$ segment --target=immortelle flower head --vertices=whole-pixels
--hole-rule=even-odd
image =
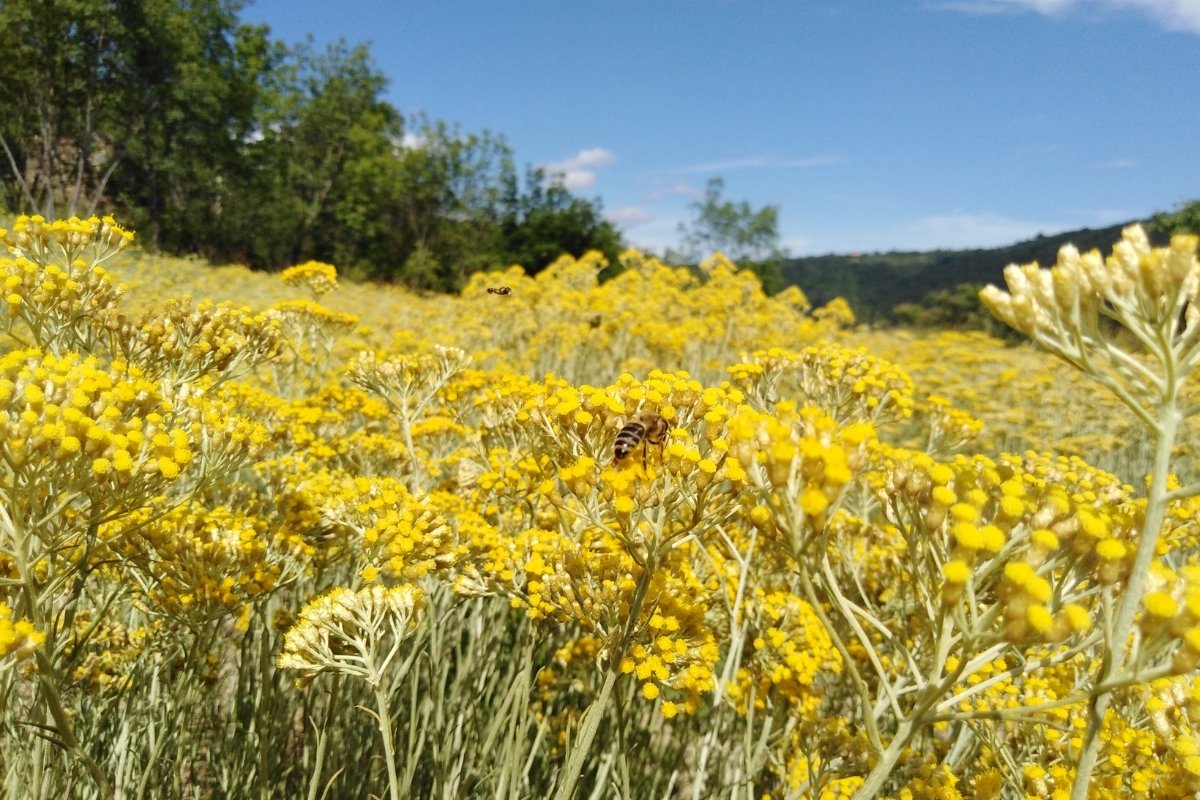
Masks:
[[[24,257],[43,265],[53,262],[70,265],[78,259],[98,263],[109,259],[133,241],[134,234],[118,225],[112,216],[83,218],[73,217],[63,220],[48,221],[40,215],[18,217],[10,231],[0,231],[0,239],[17,258]]]
[[[301,612],[299,620],[285,635],[284,648],[277,661],[278,668],[299,670],[298,686],[306,684],[319,674],[327,672],[358,676],[373,686],[379,686],[404,641],[420,622],[424,614],[425,600],[421,590],[409,584],[387,588],[374,584],[356,592],[346,588],[337,588],[307,604]]]
[[[1097,249],[1082,254],[1070,244],[1060,249],[1056,265],[1047,271],[1035,263],[1008,266],[1004,272],[1008,292],[991,285],[980,292],[981,300],[997,318],[1026,335],[1041,346],[1111,386],[1119,385],[1133,393],[1124,402],[1150,402],[1161,393],[1162,381],[1122,345],[1115,341],[1111,326],[1102,327],[1101,318],[1114,321],[1129,331],[1157,361],[1169,356],[1184,378],[1195,366],[1200,345],[1200,308],[1195,304],[1200,283],[1200,265],[1196,262],[1197,236],[1175,235],[1169,247],[1152,248],[1144,230],[1137,225],[1126,228],[1109,257],[1103,258]]]
[[[304,263],[287,268],[281,273],[280,278],[284,283],[294,286],[307,288],[314,297],[319,297],[338,288],[336,267],[327,263],[316,261],[309,261]]]
[[[167,483],[177,478],[194,456],[188,434],[174,423],[175,411],[159,392],[159,388],[132,366],[118,370],[102,369],[95,361],[72,354],[60,358],[34,349],[12,351],[0,358],[0,451],[15,474],[0,489],[0,494],[9,504],[9,513],[17,515],[13,508],[27,508],[34,517],[41,506],[37,494],[50,485],[61,491],[81,492],[97,500],[120,497],[131,505],[162,490]]]
[[[8,605],[0,602],[0,659],[14,653],[17,660],[26,657],[42,644],[45,636],[35,629],[29,619],[14,619],[13,614]]]

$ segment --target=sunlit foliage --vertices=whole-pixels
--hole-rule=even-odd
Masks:
[[[1192,797],[1200,787],[1200,528],[1190,463],[1198,280],[1192,237],[1155,251],[1132,229],[1110,258],[1066,250],[1053,270],[1011,267],[1009,293],[990,288],[984,301],[1041,347],[1012,347],[983,335],[865,329],[841,300],[814,310],[797,287],[768,298],[755,275],[717,254],[688,270],[630,250],[614,265],[598,253],[562,258],[532,278],[519,267],[472,276],[458,296],[421,295],[340,281],[334,266],[310,261],[276,276],[141,255],[115,220],[20,220],[4,235],[0,359],[0,666],[4,787],[10,797],[542,797],[813,798]]]

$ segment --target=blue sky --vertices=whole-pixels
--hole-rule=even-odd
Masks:
[[[373,2],[258,0],[243,11],[243,20],[267,23],[278,39],[368,43],[379,68],[391,80],[386,99],[406,115],[419,113],[458,124],[464,132],[487,130],[505,136],[520,165],[538,164],[563,173],[573,192],[602,201],[605,215],[621,226],[628,243],[657,251],[680,242],[679,228],[710,177],[724,178],[726,199],[780,207],[780,239],[794,254],[993,246],[1073,228],[1111,225],[1200,197],[1200,0],[1009,0],[743,1],[565,0]]]

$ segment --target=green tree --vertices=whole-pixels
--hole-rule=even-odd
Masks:
[[[318,53],[310,41],[292,48],[273,70],[261,104],[256,128],[244,146],[248,168],[238,175],[239,194],[243,199],[230,220],[223,257],[243,259],[256,266],[277,268],[313,258],[352,267],[390,252],[379,241],[387,236],[387,224],[378,214],[390,196],[389,183],[395,180],[395,157],[403,132],[401,115],[381,97],[387,83],[364,46],[351,47],[341,40]]]
[[[0,122],[0,147],[5,161],[4,198],[9,208],[55,216],[121,208],[125,220],[137,226],[144,242],[156,243],[164,230],[195,232],[221,198],[223,174],[253,122],[260,77],[268,65],[267,29],[241,25],[236,17],[241,4],[232,0],[195,0],[186,4],[149,0],[112,0],[97,3],[78,0],[6,0],[0,4],[0,35],[6,43],[6,58],[0,61],[0,102],[6,110]],[[179,241],[180,246],[194,245],[205,236],[200,233]]]
[[[565,253],[578,257],[590,250],[602,251],[611,264],[615,264],[623,245],[619,231],[602,216],[602,207],[599,200],[588,200],[574,196],[556,179],[549,179],[542,168],[530,168],[526,171],[524,192],[520,192],[515,177],[510,178],[506,191],[501,226],[501,259],[504,264],[518,263],[532,273],[537,273]]]
[[[238,214],[245,199],[238,178],[249,166],[249,143],[256,134],[262,95],[270,72],[283,54],[279,45],[270,43],[267,27],[241,24],[237,16],[242,4],[236,0],[193,0],[187,4],[147,0],[115,0],[115,12],[124,26],[121,56],[134,70],[122,101],[125,127],[112,133],[124,161],[113,173],[110,192],[125,219],[137,230],[142,243],[172,251],[219,256],[228,216]]]
[[[392,275],[412,285],[441,289],[456,289],[469,274],[496,264],[498,210],[504,188],[512,175],[512,152],[502,138],[487,131],[465,135],[445,123],[422,119],[408,133],[408,144],[400,153],[394,201],[390,208],[402,236],[405,267]]]
[[[267,28],[239,23],[240,0],[100,0],[0,0],[0,30],[8,49],[0,67],[0,200],[8,209],[54,215],[115,211],[146,246],[273,269],[311,259],[333,262],[351,274],[397,280],[422,288],[455,289],[474,271],[517,262],[538,270],[560,255],[599,248],[614,262],[621,244],[617,231],[601,217],[599,202],[579,199],[533,170],[521,191],[508,144],[492,133],[463,134],[445,123],[420,118],[409,126],[383,96],[387,83],[366,47],[339,42],[319,52],[311,41],[291,48],[270,39]]]
[[[779,245],[778,219],[780,207],[769,205],[755,211],[746,201],[738,203],[723,199],[724,181],[720,178],[711,178],[706,185],[704,198],[693,203],[690,207],[694,215],[690,223],[680,225],[684,258],[695,262],[716,251],[721,251],[733,261],[758,273],[765,289],[771,293],[782,288],[781,261],[786,255]]]
[[[1193,200],[1181,204],[1173,213],[1159,212],[1152,216],[1149,223],[1154,230],[1170,235],[1181,233],[1200,235],[1200,200]]]
[[[0,149],[4,157],[2,186],[6,208],[53,217],[60,211],[93,210],[102,196],[106,179],[119,161],[118,147],[112,140],[110,127],[120,114],[122,85],[135,73],[121,57],[122,30],[110,4],[73,0],[6,0],[0,4],[0,40],[5,41],[5,56],[0,62]]]

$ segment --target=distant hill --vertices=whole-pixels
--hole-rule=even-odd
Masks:
[[[932,291],[949,289],[962,284],[1003,284],[1003,268],[1009,264],[1037,261],[1044,266],[1054,265],[1060,246],[1071,242],[1083,252],[1095,248],[1106,254],[1120,238],[1122,228],[1134,221],[1099,229],[1087,228],[1033,239],[1002,247],[987,249],[810,256],[785,260],[781,267],[784,285],[797,284],[816,307],[838,296],[847,300],[862,321],[880,321],[894,319],[893,310],[899,303],[917,303]]]

